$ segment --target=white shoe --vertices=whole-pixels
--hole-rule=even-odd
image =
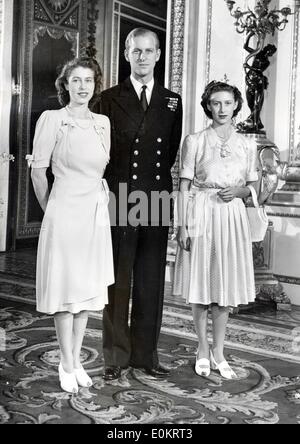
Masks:
[[[220,372],[221,376],[225,378],[226,379],[235,379],[238,377],[237,376],[233,370],[231,368],[226,360],[223,361],[219,364],[217,363],[211,350],[210,351],[210,363],[211,367],[213,370],[217,370]]]
[[[210,362],[209,360],[205,358],[200,358],[202,359],[196,359],[195,368],[195,372],[200,376],[206,376],[206,377],[210,375]]]
[[[73,373],[69,373],[65,372],[61,363],[60,363],[58,368],[60,384],[62,389],[67,392],[75,394],[78,393],[78,386],[74,371]]]
[[[92,387],[93,383],[91,378],[88,375],[82,366],[81,364],[81,367],[78,369],[74,369],[75,376],[77,381],[78,385],[82,387]]]

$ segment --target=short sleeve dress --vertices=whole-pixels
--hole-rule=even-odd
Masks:
[[[255,300],[255,287],[252,248],[249,225],[246,210],[242,199],[237,198],[226,204],[217,194],[219,190],[227,187],[244,186],[248,182],[254,182],[258,180],[257,168],[257,146],[253,141],[234,131],[225,145],[220,140],[213,128],[210,127],[202,132],[187,137],[184,143],[181,162],[180,177],[192,180],[187,211],[187,222],[189,235],[191,239],[191,251],[187,252],[178,247],[175,265],[175,271],[173,291],[174,295],[183,295],[189,303],[208,305],[215,304],[226,307],[236,307],[242,304],[247,304]]]
[[[45,111],[37,122],[32,154],[26,157],[31,168],[45,168],[51,165],[54,181],[43,220],[38,244],[36,284],[37,310],[49,314],[60,312],[78,313],[82,311],[95,311],[103,309],[108,302],[107,287],[114,283],[113,258],[108,208],[109,194],[107,183],[102,177],[109,161],[110,143],[110,123],[108,117],[91,113],[91,124],[87,127],[79,126],[68,113],[67,108],[61,110]]]

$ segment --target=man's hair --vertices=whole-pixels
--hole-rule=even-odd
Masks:
[[[126,39],[125,46],[126,50],[128,50],[130,48],[131,40],[137,37],[142,36],[151,35],[154,37],[156,44],[156,49],[158,50],[160,47],[160,43],[158,35],[154,32],[148,29],[142,28],[135,28],[135,29],[131,31],[128,35]]]

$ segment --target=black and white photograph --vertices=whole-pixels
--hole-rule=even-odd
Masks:
[[[100,438],[140,442],[152,440],[193,440],[201,424],[300,424],[300,0],[0,0],[0,424],[101,424]]]

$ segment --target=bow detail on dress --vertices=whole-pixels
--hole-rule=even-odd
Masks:
[[[29,168],[33,165],[31,164],[35,161],[35,157],[32,153],[32,155],[26,155],[25,159],[27,162]]]
[[[70,117],[65,117],[62,121],[62,126],[69,126],[73,128],[77,126],[76,125],[72,118]]]

